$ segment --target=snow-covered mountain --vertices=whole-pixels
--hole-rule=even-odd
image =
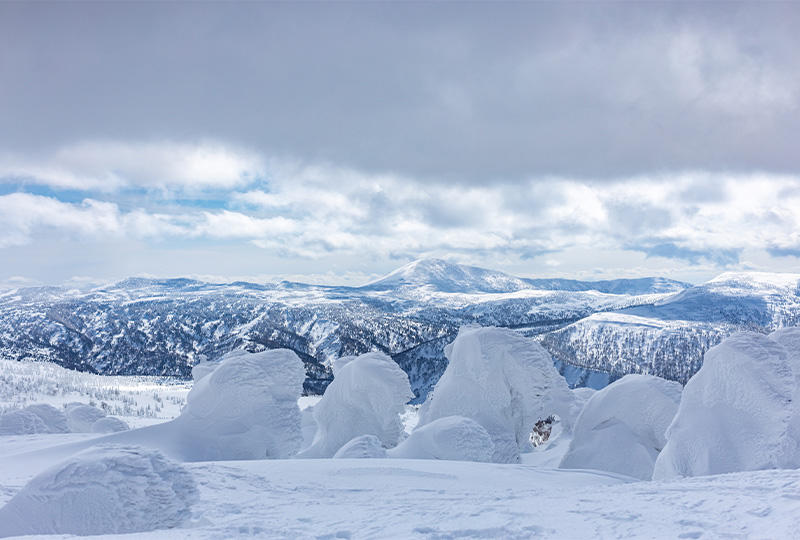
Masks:
[[[596,313],[542,337],[543,343],[557,359],[576,366],[584,366],[611,373],[615,378],[629,373],[649,373],[685,383],[701,367],[703,353],[733,332],[747,330],[765,333],[783,327],[800,325],[800,274],[748,273],[725,273],[705,284],[691,288],[651,305],[632,307],[612,312]]]
[[[131,278],[112,285],[87,291],[50,287],[26,288],[0,292],[0,355],[6,359],[48,360],[67,367],[107,374],[166,375],[188,377],[192,365],[205,358],[214,359],[237,347],[254,351],[285,346],[297,352],[306,364],[306,392],[319,394],[331,380],[330,361],[341,356],[378,350],[391,355],[410,376],[414,391],[422,398],[447,366],[443,350],[463,324],[506,326],[542,340],[574,384],[585,384],[590,375],[605,371],[616,377],[629,372],[652,372],[682,381],[697,370],[704,351],[734,330],[745,328],[770,329],[800,322],[797,276],[749,274],[725,275],[697,288],[661,278],[596,282],[522,279],[499,272],[433,260],[416,261],[363,287],[327,287],[285,282],[264,285],[242,282],[219,284],[186,279]]]

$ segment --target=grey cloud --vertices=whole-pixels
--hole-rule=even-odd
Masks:
[[[738,264],[742,250],[738,249],[715,249],[704,251],[700,251],[682,247],[670,242],[664,242],[651,245],[627,246],[627,249],[644,253],[649,257],[661,257],[669,259],[676,259],[683,260],[692,265],[697,265],[705,262],[709,262],[723,267]]]
[[[797,171],[800,160],[794,141],[800,128],[800,111],[796,106],[800,89],[800,3],[438,3],[188,2],[152,3],[40,3],[4,2],[0,4],[0,144],[5,150],[33,155],[80,140],[194,140],[208,136],[263,153],[339,164],[365,171],[390,171],[418,178],[438,178],[460,183],[556,175],[590,178],[612,178],[662,170],[711,169]]]

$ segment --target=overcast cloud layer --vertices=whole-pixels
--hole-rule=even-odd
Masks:
[[[132,274],[309,275],[320,281],[339,273],[356,282],[419,257],[438,256],[527,275],[595,276],[657,274],[699,281],[726,269],[800,270],[800,153],[795,142],[800,129],[800,4],[792,3],[145,3],[6,3],[0,3],[0,282],[59,281],[78,275],[111,280]]]

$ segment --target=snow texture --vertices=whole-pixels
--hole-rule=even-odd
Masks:
[[[192,367],[191,373],[192,375],[192,379],[196,382],[213,372],[218,366],[218,362],[202,361]]]
[[[408,459],[427,459],[461,461],[491,462],[494,451],[494,445],[491,438],[485,429],[474,420],[461,416],[450,416],[435,420],[414,430],[409,437],[395,448],[388,452],[389,457]]]
[[[800,379],[800,328],[787,328],[767,336],[749,332],[734,334],[705,354],[703,367],[686,385],[677,415],[667,431],[667,444],[655,464],[654,479],[667,479],[683,476],[694,476],[766,469],[800,467],[800,421],[797,407]]]
[[[96,421],[91,427],[91,432],[94,433],[104,434],[125,431],[129,429],[128,424],[122,420],[116,417],[105,417]]]
[[[681,397],[681,384],[648,375],[628,375],[597,392],[587,401],[574,427],[572,439],[559,468],[604,470],[644,480],[651,479],[657,456],[666,443],[665,432],[676,414]]]
[[[105,417],[106,413],[100,409],[87,404],[77,403],[71,403],[66,405],[66,415],[70,431],[78,433],[88,433],[92,432],[92,425],[98,420]]]
[[[444,350],[450,363],[426,402],[420,409],[420,427],[447,416],[463,416],[473,419],[487,431],[494,444],[493,463],[514,463],[520,461],[520,454],[530,448],[529,435],[535,423],[553,414],[559,416],[566,431],[571,429],[574,397],[565,380],[557,371],[550,356],[538,343],[509,329],[492,327],[478,328],[469,326],[461,328],[455,341]]]
[[[303,363],[294,352],[286,349],[276,349],[252,354],[242,351],[236,351],[224,357],[213,372],[197,381],[187,397],[187,403],[181,415],[173,421],[178,432],[178,452],[183,459],[190,461],[247,459],[288,458],[298,451],[302,442],[300,412],[297,402],[301,394],[305,373]]]
[[[335,459],[362,459],[387,458],[387,451],[382,445],[380,440],[375,435],[363,435],[353,439],[340,448],[333,457]]]
[[[27,407],[24,409],[37,415],[45,425],[47,430],[46,433],[69,433],[70,431],[68,420],[64,411],[46,403],[37,403]]]
[[[178,464],[167,459],[159,452],[133,446],[106,445],[91,448],[41,473],[28,482],[0,511],[0,537],[33,534],[66,534],[89,535],[154,531],[179,526],[190,517],[190,508],[199,499],[194,477]]]
[[[318,428],[312,445],[297,456],[307,458],[328,458],[334,456],[339,449],[354,438],[363,435],[373,435],[379,439],[383,447],[391,448],[397,445],[403,432],[403,426],[400,415],[406,411],[404,405],[413,397],[407,374],[388,356],[382,353],[373,352],[334,363],[334,379],[313,411]]]
[[[20,410],[14,410],[0,415],[0,435],[4,436],[15,435],[23,435],[47,433],[47,427],[39,416],[28,410],[22,409]]]

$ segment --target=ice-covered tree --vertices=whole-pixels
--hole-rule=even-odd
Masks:
[[[530,448],[529,436],[535,423],[553,414],[558,415],[568,430],[571,425],[574,397],[565,380],[555,368],[551,357],[538,343],[509,329],[489,327],[463,327],[455,340],[444,350],[450,364],[421,409],[418,428],[439,419],[451,416],[462,416],[473,419],[487,431],[495,447],[491,461],[505,463],[519,462],[521,452]]]
[[[686,476],[695,476],[753,470],[800,467],[800,419],[797,406],[800,395],[800,328],[786,328],[768,336],[749,332],[734,334],[706,353],[703,366],[686,384],[677,415],[667,431],[667,444],[659,456],[654,471],[654,480]]]
[[[399,415],[404,411],[404,406],[413,396],[406,373],[387,355],[375,351],[356,357],[349,357],[337,360],[333,365],[334,379],[312,412],[318,427],[313,442],[309,448],[300,453],[297,457],[312,458],[332,458],[339,449],[356,437],[363,435],[373,435],[379,439],[384,448],[393,448],[399,441],[404,429]]]
[[[647,375],[628,375],[590,396],[578,417],[568,449],[561,462],[560,468],[573,469],[594,469],[612,472],[645,480],[651,478],[656,458],[666,443],[665,432],[677,411],[682,388],[679,383]]]

